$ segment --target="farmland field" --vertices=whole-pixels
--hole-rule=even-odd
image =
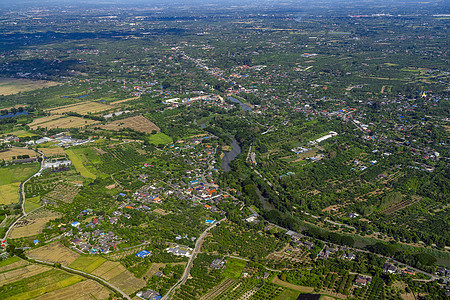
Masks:
[[[68,112],[73,112],[84,115],[90,113],[96,113],[104,111],[111,109],[110,105],[103,104],[96,102],[83,102],[85,103],[81,103],[73,105],[69,105],[52,109],[45,110],[48,112],[52,115],[60,115],[64,114]]]
[[[70,267],[87,273],[91,273],[92,272],[106,261],[106,259],[100,257],[90,256],[79,256],[75,261],[70,264]]]
[[[34,236],[40,234],[44,228],[46,223],[57,218],[61,216],[60,214],[45,209],[41,209],[35,211],[16,223],[15,227],[11,231],[9,237],[12,238],[18,238]]]
[[[63,128],[61,129],[70,128],[78,128],[95,124],[99,123],[100,122],[96,121],[79,117],[71,116],[67,117],[54,119],[50,121],[37,124],[34,122],[29,125],[31,129],[35,130],[39,127],[43,128],[47,128],[48,130],[52,129]]]
[[[242,260],[233,258],[229,258],[226,264],[226,265],[225,269],[223,273],[224,277],[237,279],[241,277],[241,274],[246,265],[246,262]]]
[[[77,253],[69,249],[64,246],[59,242],[54,242],[39,248],[31,250],[32,251],[27,252],[27,256],[31,258],[36,259],[47,261],[55,263],[60,263],[67,266],[73,263],[80,255]]]
[[[74,150],[70,149],[66,149],[68,150],[65,150],[66,154],[68,155],[70,160],[71,160],[73,165],[76,169],[83,177],[88,178],[95,179],[97,176],[89,171],[84,165],[78,154]]]
[[[105,125],[99,126],[103,129],[115,131],[119,131],[120,129],[129,128],[139,132],[152,133],[153,130],[160,133],[160,128],[143,116],[141,114],[140,116],[136,116],[114,121],[109,123]]]
[[[6,151],[0,152],[0,160],[10,161],[16,159],[17,159],[18,156],[28,155],[30,157],[36,157],[37,155],[38,154],[34,151],[26,148],[20,148],[14,147],[12,148],[11,148]]]
[[[19,198],[18,190],[19,190],[20,183],[35,173],[38,169],[38,163],[33,163],[31,164],[22,164],[9,166],[0,168],[0,204],[9,204],[18,202]]]
[[[21,137],[31,137],[36,136],[35,134],[28,132],[24,130],[19,130],[15,131],[2,134],[0,136],[5,136],[9,135],[16,136],[20,138]]]
[[[297,291],[295,291],[290,289],[286,289],[275,299],[280,300],[296,300],[298,297],[300,293]]]
[[[105,299],[109,297],[110,291],[95,281],[91,280],[86,280],[75,284],[46,294],[34,299],[48,300],[73,299],[90,299],[94,300],[99,299]]]
[[[53,147],[51,148],[39,148],[40,151],[43,152],[46,157],[61,157],[66,155],[63,148],[61,147]]]
[[[148,139],[148,142],[152,144],[158,145],[163,144],[168,144],[173,142],[172,138],[163,133],[159,132],[159,133],[151,135]]]
[[[2,296],[2,299],[31,299],[62,288],[70,286],[84,280],[81,276],[68,274],[68,273],[58,270],[47,270],[49,271],[42,272],[28,276],[30,273],[26,274],[26,278],[16,278],[12,281],[0,287],[0,292]],[[43,269],[44,267],[33,265],[35,267]]]
[[[55,86],[60,83],[50,81],[38,80],[19,79],[9,78],[0,78],[0,95],[10,95],[22,92],[30,91],[47,87]]]

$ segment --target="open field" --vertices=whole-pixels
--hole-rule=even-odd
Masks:
[[[168,144],[173,142],[172,138],[161,132],[156,134],[151,135],[148,139],[149,142],[156,145],[164,144]]]
[[[296,291],[289,289],[284,289],[282,293],[278,296],[277,300],[296,300],[298,297],[300,293],[297,291]]]
[[[11,270],[0,274],[0,286],[3,286],[25,278],[31,277],[49,270],[51,269],[50,267],[35,265],[28,265],[23,267]]]
[[[39,248],[31,250],[32,251],[27,252],[27,256],[31,258],[51,262],[56,263],[60,263],[63,265],[67,266],[73,263],[80,255],[77,253],[69,249],[64,246],[59,242],[54,242]]]
[[[40,234],[45,227],[46,223],[57,218],[61,216],[59,213],[57,213],[43,209],[40,209],[28,215],[24,218],[18,222],[16,224],[9,234],[9,238],[18,238],[34,236]]]
[[[21,148],[13,147],[11,148],[10,148],[5,151],[0,152],[0,160],[10,161],[13,160],[17,159],[18,156],[28,155],[30,157],[36,157],[37,155],[38,154],[34,151],[26,148]]]
[[[1,287],[0,288],[0,292],[2,296],[2,299],[31,299],[45,294],[50,292],[70,286],[84,280],[82,276],[74,275],[59,270],[55,270],[48,267],[43,267],[35,265],[29,265],[37,268],[44,269],[50,269],[50,270],[28,276],[33,272],[30,272],[24,276],[15,278],[16,279]]]
[[[60,115],[64,114],[68,112],[74,112],[83,115],[85,115],[89,113],[96,113],[104,111],[111,109],[112,108],[108,105],[97,102],[92,102],[88,101],[90,102],[86,102],[70,105],[68,105],[60,107],[53,109],[49,109],[45,111],[48,112],[52,115]]]
[[[9,78],[0,78],[0,95],[10,95],[22,92],[30,91],[43,88],[48,87],[59,85],[59,83],[50,81],[38,80],[21,79]]]
[[[117,105],[133,100],[140,98],[141,97],[132,97],[134,98],[129,98],[121,100],[118,100],[110,103],[110,105]]]
[[[19,194],[18,194],[20,183],[10,183],[12,184],[8,184],[0,186],[0,204],[8,205],[13,203],[17,203],[19,200]]]
[[[10,258],[3,260],[0,265],[0,273],[4,273],[4,272],[22,267],[28,265],[28,262],[17,257],[10,257]]]
[[[28,132],[24,130],[16,130],[18,131],[14,131],[7,133],[1,134],[0,136],[5,136],[9,135],[16,136],[20,138],[21,137],[29,137],[36,136],[35,134]]]
[[[229,278],[233,278],[237,279],[241,277],[241,274],[244,269],[246,265],[246,261],[238,259],[233,258],[229,258],[226,264],[225,271],[224,269],[223,275],[224,277]]]
[[[46,123],[62,118],[62,116],[54,115],[50,116],[47,116],[39,118],[33,119],[33,122],[29,124],[27,125],[29,125],[31,129],[35,129],[38,127],[42,127],[41,125],[45,123]]]
[[[70,160],[71,160],[73,165],[76,169],[83,177],[88,178],[95,179],[97,176],[89,171],[83,164],[82,161],[74,151],[70,149],[68,149],[64,151],[68,156]]]
[[[116,286],[123,291],[128,294],[131,294],[143,288],[146,284],[145,280],[136,278],[132,273],[127,270],[125,270],[125,271],[116,276],[108,281],[112,284]]]
[[[300,286],[286,282],[281,280],[277,277],[275,277],[272,281],[272,283],[294,290],[304,293],[312,293],[314,290],[314,288],[310,287]]]
[[[140,116],[136,116],[123,119],[114,121],[109,123],[105,125],[99,126],[103,129],[115,131],[119,131],[120,129],[129,128],[139,132],[150,133],[154,130],[157,132],[160,132],[160,128],[143,116],[141,114]]]
[[[50,148],[40,148],[39,150],[44,153],[45,156],[48,157],[62,157],[66,155],[63,148],[61,147],[54,147]]]
[[[24,206],[26,212],[28,213],[41,206],[40,200],[40,196],[36,196],[38,197],[26,198],[26,200]]]
[[[100,284],[95,281],[91,280],[86,280],[64,288],[46,294],[34,299],[46,300],[50,300],[71,299],[75,300],[78,299],[90,299],[94,300],[101,299],[105,299],[109,297],[110,291]]]
[[[87,273],[91,273],[92,272],[106,261],[107,260],[101,257],[91,256],[79,256],[77,259],[70,264],[70,267]]]
[[[63,129],[68,128],[78,128],[95,124],[99,123],[100,122],[89,119],[81,118],[82,117],[68,116],[70,117],[58,118],[48,122],[36,124],[34,122],[29,125],[31,129],[35,130],[39,127],[43,128],[47,128],[48,130],[52,129],[61,128]]]

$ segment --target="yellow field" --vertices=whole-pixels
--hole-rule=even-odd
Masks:
[[[34,299],[46,300],[50,300],[71,299],[75,300],[78,299],[90,299],[94,300],[101,299],[105,299],[109,297],[110,291],[95,281],[91,280],[87,280],[75,284],[68,287],[51,292]]]
[[[29,124],[29,125],[31,129],[35,129],[38,127],[43,127],[40,125],[51,121],[57,120],[63,116],[58,116],[52,115],[54,116],[47,116],[39,118],[33,120],[33,122]]]
[[[67,154],[63,151],[65,150],[61,147],[53,147],[51,148],[39,148],[40,151],[43,152],[46,157],[59,157],[64,156]]]
[[[67,266],[73,263],[80,255],[77,253],[69,249],[64,246],[59,242],[54,242],[39,248],[31,250],[32,251],[27,252],[27,256],[31,258],[51,262],[56,263],[60,263],[63,265]]]
[[[110,105],[117,105],[133,100],[140,98],[138,97],[132,97],[134,98],[130,98],[116,101],[110,103]]]
[[[8,205],[14,203],[18,202],[19,198],[18,190],[19,190],[20,183],[10,183],[12,184],[1,185],[0,188],[0,204]]]
[[[146,286],[146,284],[145,280],[136,278],[132,273],[127,270],[125,270],[125,271],[108,281],[112,284],[116,286],[123,291],[128,294],[131,294],[141,289]]]
[[[79,128],[90,125],[99,123],[99,121],[96,121],[88,119],[81,118],[81,117],[70,116],[68,117],[55,119],[48,122],[36,124],[34,122],[29,125],[31,129],[35,130],[39,127],[43,128],[47,128],[48,130],[52,129],[61,128],[63,129],[68,128]]]
[[[16,156],[24,155],[28,155],[31,157],[36,157],[37,155],[38,154],[34,151],[29,149],[13,147],[14,148],[10,148],[8,151],[2,152],[0,152],[0,160],[10,161],[15,159],[18,157]]]
[[[112,108],[111,106],[104,104],[96,102],[92,102],[88,101],[90,102],[86,102],[59,107],[54,109],[49,109],[45,111],[48,112],[53,115],[61,115],[68,112],[73,112],[85,115],[89,113],[96,113],[108,110]]]
[[[48,87],[59,85],[59,83],[50,81],[38,80],[19,79],[9,78],[0,78],[0,95],[8,95],[15,94],[21,92],[30,91],[43,88]]]
[[[92,272],[92,274],[106,279],[104,276],[104,275],[113,269],[115,269],[120,263],[118,262],[106,261]]]
[[[0,286],[1,286],[23,279],[29,277],[34,276],[43,272],[47,271],[52,268],[50,267],[34,265],[30,265],[14,270],[13,270],[3,273],[0,274]]]
[[[68,156],[72,163],[72,164],[81,175],[82,176],[86,178],[96,179],[97,176],[89,171],[83,164],[81,160],[72,150],[68,149],[66,149],[65,152]]]
[[[18,222],[16,224],[9,234],[9,238],[18,238],[34,236],[40,234],[45,227],[46,223],[57,218],[61,216],[59,213],[52,212],[44,209],[39,210],[28,215],[24,218]]]
[[[160,133],[160,128],[155,125],[155,124],[144,117],[140,115],[141,116],[136,116],[123,119],[114,121],[101,126],[100,127],[107,130],[118,131],[125,128],[130,128],[136,131],[148,133],[152,133],[153,130]]]
[[[0,273],[3,273],[10,270],[19,268],[20,267],[26,266],[28,263],[27,261],[23,260],[19,260],[19,261],[11,263],[11,264],[6,265],[2,267],[0,267]]]

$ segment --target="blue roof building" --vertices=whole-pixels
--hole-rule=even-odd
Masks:
[[[152,252],[145,250],[143,250],[139,252],[134,255],[141,258],[144,258],[150,255],[151,253]]]

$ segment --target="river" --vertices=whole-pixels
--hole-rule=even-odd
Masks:
[[[232,145],[232,150],[228,152],[226,152],[222,160],[222,164],[221,166],[223,171],[228,172],[231,170],[230,163],[241,153],[241,149],[235,138],[232,139],[231,147]]]
[[[237,103],[242,107],[240,108],[244,111],[250,111],[253,109],[250,106],[243,103],[237,99],[232,97],[231,97],[226,98],[230,101],[234,103]]]

